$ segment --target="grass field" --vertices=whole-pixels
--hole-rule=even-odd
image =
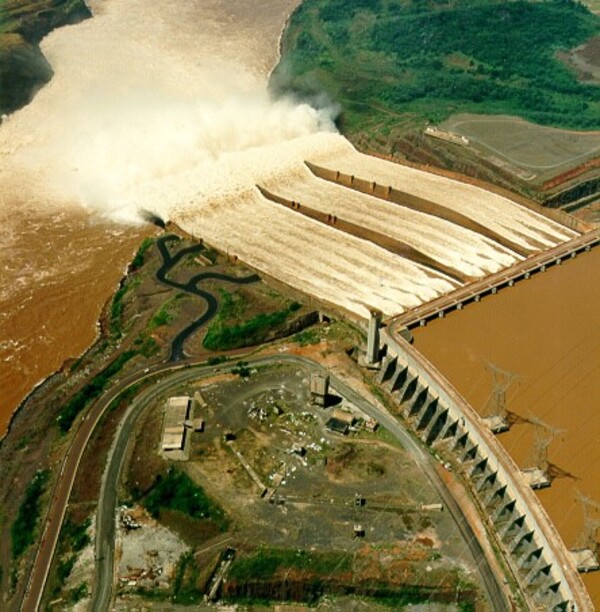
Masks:
[[[600,153],[600,133],[585,133],[562,130],[536,125],[515,117],[505,116],[491,116],[460,114],[451,117],[440,125],[443,129],[468,138],[471,146],[478,148],[485,155],[502,158],[510,164],[526,170],[539,180],[583,163],[588,159]]]
[[[348,135],[370,129],[384,137],[391,128],[402,122],[415,126],[441,122],[456,113],[510,114],[520,116],[540,124],[575,129],[600,129],[600,87],[578,81],[576,75],[556,57],[557,52],[574,48],[600,32],[600,19],[577,2],[553,0],[539,2],[491,0],[474,0],[468,3],[436,0],[306,0],[294,14],[284,39],[284,57],[273,76],[272,83],[275,89],[291,90],[305,96],[316,96],[325,92],[343,106],[339,125]]]

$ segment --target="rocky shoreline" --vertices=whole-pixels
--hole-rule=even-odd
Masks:
[[[83,0],[38,0],[33,2],[24,0],[7,0],[0,8],[0,115],[10,114],[29,103],[37,91],[53,77],[52,68],[41,51],[39,45],[44,36],[57,27],[77,23],[92,16],[91,12]]]

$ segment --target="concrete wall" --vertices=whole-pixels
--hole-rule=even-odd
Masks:
[[[373,243],[404,258],[444,274],[461,283],[465,283],[473,279],[456,269],[436,260],[407,244],[391,237],[355,224],[333,215],[316,210],[298,202],[280,196],[258,185],[259,190],[264,197],[271,201],[282,205],[321,223],[333,226],[343,232]]]
[[[305,161],[308,168],[318,177],[388,201],[392,203],[435,216],[478,233],[506,247],[523,256],[533,253],[534,249],[528,249],[491,230],[470,218],[444,206],[388,186],[379,185],[374,182],[321,167]],[[540,250],[544,246],[540,243],[536,245]]]
[[[560,210],[542,206],[536,202],[515,192],[489,182],[446,169],[398,159],[391,155],[387,155],[376,151],[368,151],[369,155],[394,163],[399,164],[433,174],[475,186],[500,195],[549,218],[577,232],[583,233],[591,230],[594,226]]]
[[[449,445],[466,469],[482,507],[489,511],[491,521],[498,533],[524,589],[536,583],[535,597],[546,610],[593,610],[593,606],[575,566],[558,533],[535,494],[522,478],[518,467],[473,409],[428,361],[410,345],[393,337],[387,330],[383,330],[381,336],[387,351],[379,377],[400,400],[400,407],[404,416],[425,442],[433,444],[447,433],[444,443]]]

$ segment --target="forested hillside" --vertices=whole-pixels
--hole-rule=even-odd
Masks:
[[[377,121],[383,112],[417,124],[441,121],[456,112],[492,113],[517,115],[541,124],[581,129],[600,129],[600,86],[584,83],[556,57],[559,50],[572,48],[600,33],[600,19],[581,4],[571,0],[514,1],[494,0],[305,0],[293,16],[284,40],[285,59],[274,73],[272,82],[275,88],[295,91],[305,96],[325,92],[342,105],[341,126],[348,134]]]

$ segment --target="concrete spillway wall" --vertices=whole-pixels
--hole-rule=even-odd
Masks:
[[[422,213],[431,215],[455,224],[484,236],[522,256],[526,256],[532,253],[536,249],[528,249],[514,242],[472,219],[456,211],[436,203],[389,186],[384,186],[368,180],[318,166],[309,162],[304,162],[310,170],[317,177],[358,191]],[[542,249],[544,245],[540,243],[534,244],[537,249]]]
[[[477,280],[470,284],[455,290],[425,304],[420,305],[399,315],[393,319],[395,325],[399,330],[402,326],[409,327],[419,324],[424,325],[430,319],[437,317],[443,317],[446,313],[456,309],[460,310],[465,305],[473,301],[477,301],[489,293],[496,293],[498,289],[507,286],[512,286],[515,282],[528,279],[535,273],[544,272],[550,265],[560,265],[565,260],[574,258],[579,254],[585,253],[600,245],[600,228],[577,236],[572,240],[532,256],[509,267]]]
[[[436,260],[408,244],[386,235],[348,221],[342,218],[313,209],[297,201],[291,200],[274,193],[260,186],[257,186],[262,195],[269,200],[282,205],[318,222],[332,226],[338,230],[373,243],[397,255],[448,276],[461,283],[469,282],[474,279],[454,268]]]
[[[395,339],[388,330],[382,330],[381,341],[386,350],[378,377],[380,383],[386,386],[396,401],[403,417],[424,442],[431,446],[443,446],[459,460],[482,508],[487,514],[517,578],[523,589],[544,610],[571,610],[590,611],[594,608],[575,566],[559,535],[533,491],[525,482],[517,466],[474,410],[425,358],[406,342]]]
[[[583,233],[592,230],[594,226],[579,219],[559,209],[542,206],[534,201],[502,187],[474,177],[458,173],[450,170],[404,160],[400,161],[392,155],[388,155],[375,151],[368,151],[369,155],[386,161],[404,166],[474,186],[499,195],[513,201],[570,229],[579,233]]]

